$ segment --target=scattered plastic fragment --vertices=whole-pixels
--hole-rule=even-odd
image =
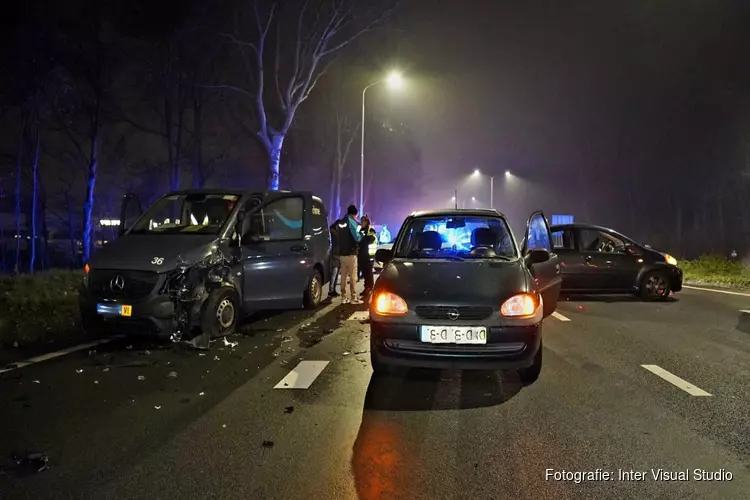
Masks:
[[[99,384],[98,380],[96,380],[95,379],[94,384]]]
[[[199,356],[204,356],[207,354],[205,353],[199,353]]]
[[[229,341],[225,338],[223,338],[223,342],[225,346],[227,346],[231,348],[234,348],[239,345],[239,342],[231,342]]]
[[[152,353],[148,350],[146,350],[142,352],[144,353],[142,354],[146,355],[150,355]]]
[[[176,378],[178,375],[176,371],[172,371],[166,376],[169,378]]]
[[[161,406],[154,406],[154,407],[156,410],[160,410],[161,408]]]
[[[287,414],[289,414],[293,412],[294,410],[294,406],[287,406],[285,409],[284,413]]]
[[[204,392],[200,392],[199,395],[199,396],[203,396],[206,394]]]
[[[140,375],[136,378],[140,381],[141,381],[145,380],[145,376],[141,375]]]
[[[106,372],[110,370],[110,368],[108,367],[106,367],[101,370],[104,372]]]
[[[352,353],[348,352],[350,351],[346,351],[342,353],[344,354],[342,355],[346,356]]]
[[[370,351],[363,350],[365,351],[358,351],[354,353],[355,355],[364,354],[368,353]]]
[[[134,347],[132,345],[128,345],[126,348],[126,349],[130,350]]]
[[[222,427],[225,428],[228,426],[225,424],[224,423]]]
[[[585,310],[585,306],[581,305],[578,305],[577,308],[579,310]]]
[[[76,373],[80,374],[81,373],[83,372],[83,369],[76,369]]]
[[[266,448],[271,448],[274,446],[274,442],[273,441],[265,440],[262,442],[262,446]]]
[[[214,361],[219,361],[220,359],[218,356],[214,356]]]
[[[40,381],[38,380],[33,380],[32,383],[36,384],[40,384]]]

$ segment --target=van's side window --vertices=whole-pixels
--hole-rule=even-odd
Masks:
[[[265,206],[253,215],[250,226],[250,231],[264,240],[268,241],[299,240],[303,239],[303,211],[304,203],[302,197],[287,197],[275,201]]]

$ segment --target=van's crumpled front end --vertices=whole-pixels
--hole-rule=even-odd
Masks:
[[[161,336],[169,336],[175,341],[187,340],[196,347],[208,347],[210,332],[199,335],[194,334],[200,331],[202,307],[212,290],[223,287],[235,288],[231,278],[230,261],[214,242],[195,251],[186,252],[187,258],[177,256],[171,263],[169,271],[161,272],[150,270],[118,269],[106,269],[107,259],[94,259],[91,265],[86,266],[84,279],[79,294],[80,309],[85,330],[105,329],[130,334],[155,334]]]

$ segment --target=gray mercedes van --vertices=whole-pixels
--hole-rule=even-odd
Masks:
[[[198,336],[214,338],[232,334],[243,313],[270,309],[315,308],[321,303],[323,286],[329,279],[330,236],[326,210],[321,199],[307,192],[250,192],[202,189],[173,192],[161,198],[144,213],[136,197],[129,195],[124,198],[120,218],[120,236],[97,252],[85,266],[79,301],[84,328],[91,331],[154,334],[186,339]]]

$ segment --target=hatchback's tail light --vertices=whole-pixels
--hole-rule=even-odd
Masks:
[[[409,311],[406,302],[402,298],[395,294],[388,292],[379,292],[374,300],[374,309],[377,314],[389,316],[399,316],[404,315]]]
[[[508,317],[520,317],[531,316],[535,313],[540,302],[537,295],[524,293],[516,295],[506,300],[501,307],[501,315]]]

